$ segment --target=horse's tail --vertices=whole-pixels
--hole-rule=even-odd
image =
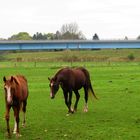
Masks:
[[[93,95],[96,99],[98,99],[95,94],[92,87],[91,83],[90,81],[89,88],[91,91]]]
[[[87,80],[85,81],[87,81],[88,91],[90,90],[95,98],[98,99],[95,94],[92,87],[89,73],[85,68],[80,68],[83,72],[85,75]]]

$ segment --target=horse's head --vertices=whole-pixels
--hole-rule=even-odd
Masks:
[[[59,88],[59,83],[54,79],[56,78],[52,78],[50,79],[49,77],[48,79],[50,82],[49,87],[50,85],[50,96],[52,99],[56,96],[55,95],[57,92]]]
[[[13,96],[14,98],[16,84],[19,84],[16,78],[12,76],[8,79],[7,80],[5,76],[3,77],[4,85],[5,95],[5,99],[7,103],[7,104],[11,105],[13,102]]]

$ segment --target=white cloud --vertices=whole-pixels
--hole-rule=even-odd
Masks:
[[[140,27],[139,29],[140,23],[140,4],[139,0],[130,1],[126,0],[26,0],[22,1],[16,0],[5,0],[1,1],[0,10],[0,15],[1,19],[0,26],[0,38],[3,37],[7,38],[13,34],[22,31],[26,31],[32,35],[37,32],[54,32],[60,29],[61,25],[66,23],[75,22],[79,25],[79,29],[84,33],[86,37],[91,39],[94,33],[98,34],[100,38],[106,39],[119,38],[124,38],[124,36],[128,36],[128,38],[136,38],[140,33]]]

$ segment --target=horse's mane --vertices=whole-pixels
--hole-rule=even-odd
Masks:
[[[12,79],[13,77],[14,82],[18,85],[22,84],[21,83],[20,80],[21,79],[22,79],[27,82],[27,80],[24,76],[20,75],[14,75],[16,76],[11,76]],[[20,78],[20,79],[19,79],[19,78]]]
[[[65,67],[61,69],[57,71],[57,72],[54,77],[54,79],[57,78],[57,77],[62,71],[66,69],[71,69],[69,67]]]

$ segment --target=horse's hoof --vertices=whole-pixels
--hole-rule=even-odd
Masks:
[[[69,113],[73,114],[74,112],[74,110],[70,110]]]
[[[88,112],[88,109],[86,108],[85,107],[84,112]]]
[[[16,135],[17,138],[22,137],[22,135],[18,133]]]
[[[77,109],[74,109],[74,112],[77,112]]]
[[[23,124],[22,122],[22,127],[25,128],[26,127],[24,122]]]
[[[5,136],[9,138],[11,138],[11,134],[10,133],[6,133]]]
[[[13,134],[16,134],[16,131],[13,131]]]

